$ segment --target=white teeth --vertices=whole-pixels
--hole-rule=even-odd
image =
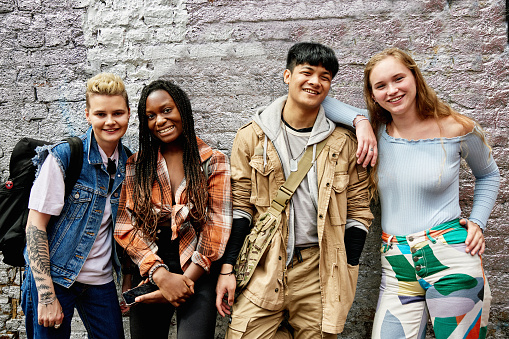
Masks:
[[[397,101],[403,97],[404,96],[398,96],[398,97],[388,100],[389,102],[393,102]]]
[[[307,89],[304,89],[304,91],[305,91],[312,94],[318,94],[318,92],[316,91],[311,90]]]
[[[161,133],[160,134],[168,132],[174,129],[175,127],[173,126],[171,126],[163,130],[161,130],[157,133]]]

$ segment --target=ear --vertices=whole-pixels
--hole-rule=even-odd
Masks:
[[[285,70],[283,74],[284,82],[285,84],[289,84],[291,75],[291,71],[289,69],[285,69]]]
[[[88,109],[86,107],[85,112],[86,119],[88,123],[89,125],[90,123],[90,118]]]

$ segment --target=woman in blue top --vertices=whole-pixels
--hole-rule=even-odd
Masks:
[[[488,283],[483,271],[481,257],[485,249],[483,231],[497,197],[500,175],[480,126],[471,119],[456,112],[438,98],[435,93],[426,83],[414,60],[406,53],[393,47],[373,56],[365,67],[364,93],[374,131],[377,131],[379,159],[371,173],[372,195],[380,198],[382,217],[382,277],[379,299],[373,327],[372,338],[424,338],[429,313],[431,318],[436,338],[485,338],[491,298]],[[468,218],[462,218],[459,203],[459,170],[462,157],[466,161],[476,179],[472,212]]]

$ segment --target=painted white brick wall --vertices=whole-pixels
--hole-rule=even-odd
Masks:
[[[132,149],[137,149],[137,103],[142,86],[160,77],[166,77],[178,83],[189,93],[195,113],[198,133],[205,141],[229,154],[236,130],[248,120],[257,106],[265,105],[286,92],[282,79],[287,49],[294,43],[300,41],[317,41],[331,46],[339,57],[340,69],[331,89],[331,96],[363,108],[362,87],[362,67],[371,55],[386,47],[395,46],[409,50],[421,67],[428,81],[441,97],[459,111],[477,119],[489,133],[494,155],[502,174],[502,187],[486,232],[487,251],[484,260],[493,295],[489,338],[504,338],[509,335],[508,242],[506,238],[509,189],[507,184],[509,108],[509,55],[505,1],[501,0],[363,0],[308,1],[286,0],[190,0],[64,0],[56,2],[47,0],[0,0],[0,119],[0,175],[3,181],[8,175],[8,161],[13,144],[22,136],[29,135],[56,140],[68,135],[82,133],[86,128],[84,116],[84,85],[88,77],[102,71],[116,72],[126,80],[132,111],[131,124],[125,140]],[[380,228],[377,220],[372,228],[362,259],[357,298],[341,338],[368,338],[376,303],[380,272],[378,248]],[[0,264],[0,338],[23,337],[21,312],[18,306],[19,280],[12,268]],[[467,216],[471,206],[473,182],[464,178],[461,189],[462,205]],[[73,338],[86,337],[77,321]],[[223,337],[225,322],[219,322],[216,337]]]

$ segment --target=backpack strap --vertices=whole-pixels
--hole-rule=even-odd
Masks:
[[[83,145],[82,140],[78,137],[71,137],[64,140],[69,143],[71,152],[70,159],[70,164],[66,171],[65,182],[65,196],[67,197],[71,192],[74,186],[78,180],[81,173],[83,162]]]

